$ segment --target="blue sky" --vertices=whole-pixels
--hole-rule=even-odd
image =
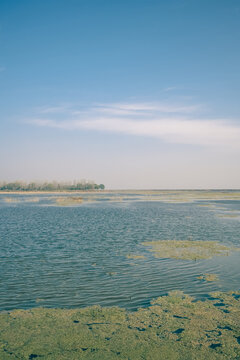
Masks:
[[[34,0],[0,0],[0,180],[28,179],[71,180],[84,178],[102,182],[109,188],[240,188],[240,109],[239,105],[240,85],[240,4],[238,0],[161,0],[120,0]]]

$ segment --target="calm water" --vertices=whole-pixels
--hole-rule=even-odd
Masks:
[[[82,307],[95,304],[106,306],[118,305],[130,309],[135,309],[141,306],[147,306],[152,298],[165,294],[170,290],[179,289],[198,298],[205,298],[209,292],[219,290],[239,290],[240,282],[240,252],[236,252],[227,257],[218,257],[210,260],[190,261],[155,258],[141,243],[145,241],[173,239],[185,240],[189,238],[196,240],[215,240],[228,245],[240,246],[240,217],[222,218],[216,215],[234,213],[240,216],[240,201],[207,201],[188,203],[168,203],[157,201],[136,201],[134,195],[123,201],[108,201],[99,195],[96,201],[86,202],[78,206],[54,206],[50,196],[38,195],[39,201],[34,203],[35,196],[10,195],[16,198],[16,202],[5,202],[7,195],[0,195],[0,310],[8,310],[16,308],[29,308],[38,306],[57,307]],[[220,279],[218,282],[206,283],[195,278],[203,273],[217,273]],[[132,260],[125,257],[129,254],[144,254],[146,259]],[[214,207],[203,207],[198,204],[214,204]],[[33,202],[23,201],[32,197]]]

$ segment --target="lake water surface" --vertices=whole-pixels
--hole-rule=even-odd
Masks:
[[[189,202],[167,202],[152,198],[140,197],[133,192],[126,195],[112,194],[107,198],[100,194],[93,197],[88,201],[90,195],[82,195],[85,201],[81,204],[70,206],[58,206],[53,200],[55,195],[0,195],[0,310],[23,309],[40,306],[70,308],[87,306],[97,304],[104,306],[120,306],[131,310],[149,305],[151,299],[166,294],[176,288],[203,300],[209,292],[218,290],[223,291],[240,289],[240,251],[234,252],[229,256],[220,256],[212,259],[195,261],[156,258],[141,244],[145,241],[162,240],[213,240],[227,245],[240,247],[240,200],[197,200]],[[219,282],[205,282],[196,278],[203,273],[213,273],[219,275]],[[144,259],[128,259],[129,254],[145,255]]]

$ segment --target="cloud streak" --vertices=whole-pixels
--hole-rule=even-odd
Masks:
[[[197,111],[201,108],[197,105],[177,105],[153,103],[115,103],[111,104],[96,104],[90,108],[78,110],[66,110],[64,118],[58,119],[57,114],[60,108],[56,108],[56,117],[52,118],[39,116],[28,121],[30,123],[37,126],[68,130],[79,130],[96,131],[105,133],[122,134],[127,135],[157,138],[164,142],[168,143],[223,147],[236,148],[240,149],[240,128],[239,123],[223,119],[204,119],[196,115]],[[52,111],[47,111],[45,115],[54,114],[54,107]]]

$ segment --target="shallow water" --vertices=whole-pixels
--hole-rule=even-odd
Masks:
[[[240,278],[240,251],[234,252],[229,256],[197,261],[155,258],[141,243],[145,241],[176,239],[177,240],[213,240],[227,245],[240,247],[240,217],[218,217],[233,212],[240,215],[240,200],[192,200],[188,202],[173,203],[145,198],[133,193],[132,194],[82,195],[85,201],[81,204],[70,206],[57,206],[53,199],[55,195],[0,195],[0,310],[9,310],[17,308],[27,308],[43,306],[73,308],[99,304],[103,306],[117,305],[131,310],[149,305],[151,299],[163,295],[172,290],[178,289],[203,300],[210,291],[239,290]],[[209,283],[196,278],[203,273],[213,273],[218,275],[219,281]],[[129,254],[146,256],[138,259],[128,259]]]

